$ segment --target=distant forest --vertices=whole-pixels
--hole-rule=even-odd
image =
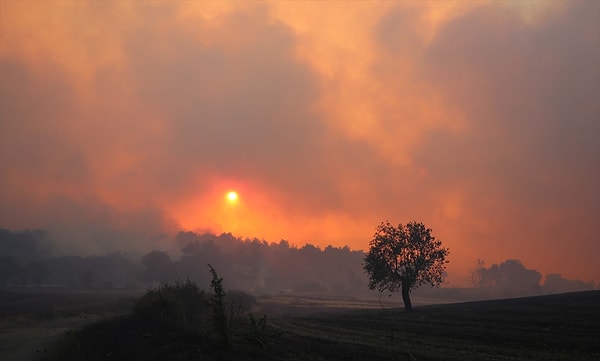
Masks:
[[[367,288],[368,279],[362,268],[364,252],[332,246],[322,248],[309,244],[299,247],[282,240],[278,243],[268,243],[264,240],[239,238],[227,233],[219,235],[207,234],[200,235],[192,232],[180,232],[175,236],[174,243],[180,250],[178,255],[171,255],[163,250],[152,250],[145,254],[137,254],[118,251],[102,255],[56,255],[52,243],[47,240],[46,233],[40,230],[12,231],[0,228],[0,288],[42,286],[85,288],[144,288],[164,282],[188,278],[202,287],[208,287],[210,280],[208,264],[212,265],[224,280],[226,288],[245,291],[256,295],[308,293],[355,296],[377,294]],[[487,267],[483,261],[478,260],[471,275],[472,288],[419,288],[414,293],[421,296],[457,299],[476,299],[520,296],[589,290],[597,287],[594,283],[565,279],[559,274],[547,274],[542,284],[542,274],[535,270],[528,269],[518,260],[509,260]]]

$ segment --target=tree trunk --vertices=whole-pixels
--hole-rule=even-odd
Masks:
[[[410,286],[402,284],[402,296],[404,304],[405,310],[407,312],[412,312],[412,306],[410,298]]]

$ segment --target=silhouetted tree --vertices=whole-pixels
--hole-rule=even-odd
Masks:
[[[484,262],[480,260],[477,261],[477,267],[472,276],[475,286],[492,290],[496,296],[513,296],[537,294],[540,293],[540,286],[541,274],[537,271],[532,269],[528,269],[517,259],[510,259],[498,264],[493,264],[487,269]]]
[[[209,263],[215,266],[215,268],[227,270],[229,263],[230,263],[220,246],[211,239],[200,243],[192,243],[185,246],[181,251],[183,254],[179,262],[180,264],[181,272],[199,284],[207,284],[210,280],[207,274],[205,265]],[[223,273],[229,278],[235,278],[227,272]]]
[[[142,258],[142,263],[145,268],[139,276],[140,280],[152,282],[153,281],[166,281],[172,278],[173,272],[173,263],[167,253],[157,250],[153,250]]]
[[[576,292],[581,291],[590,290],[594,289],[594,283],[592,282],[587,283],[583,281],[579,280],[572,280],[563,278],[561,274],[548,274],[545,279],[543,286],[544,292],[549,293],[572,292]]]
[[[255,292],[263,289],[264,285],[261,279],[262,277],[261,273],[264,268],[264,253],[268,246],[266,242],[256,239],[239,241],[233,253],[229,257],[232,261],[230,268],[230,273],[233,273],[233,278],[230,283],[230,287],[234,287],[238,289],[245,288]]]
[[[441,247],[442,243],[431,235],[431,229],[426,228],[423,223],[411,222],[405,226],[401,224],[395,227],[388,222],[382,222],[377,228],[368,253],[365,257],[363,267],[369,276],[369,289],[376,289],[381,292],[386,291],[394,292],[400,289],[406,312],[412,311],[412,306],[410,298],[410,290],[427,282],[436,287],[442,282],[443,275],[447,261],[448,249]]]
[[[484,287],[484,283],[485,261],[481,260],[482,259],[477,259],[475,269],[471,271],[471,282],[474,288],[475,287]]]
[[[46,239],[46,232],[39,230],[27,230],[15,232],[0,228],[0,258],[5,257],[10,257],[20,266],[30,263],[48,258],[50,254],[51,245]]]

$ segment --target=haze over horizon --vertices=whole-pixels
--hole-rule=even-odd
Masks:
[[[123,2],[1,1],[0,6],[0,227],[10,230],[44,228],[67,247],[91,252],[164,246],[178,230],[232,234],[275,242],[283,238],[295,244],[334,245],[366,250],[378,223],[388,220],[393,224],[421,221],[450,249],[448,272],[465,275],[479,257],[489,264],[515,258],[544,274],[559,273],[568,278],[600,282],[600,1],[322,2]]]

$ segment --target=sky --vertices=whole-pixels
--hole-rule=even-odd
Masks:
[[[514,258],[543,274],[560,273],[567,278],[600,282],[600,1],[509,1],[263,2],[13,1],[0,1],[0,227],[13,230],[43,228],[68,249],[100,253],[116,249],[161,247],[178,231],[230,232],[239,237],[257,237],[274,243],[283,238],[296,245],[343,246],[366,250],[379,222],[423,222],[450,250],[448,271],[458,285],[479,258],[490,264]],[[237,200],[226,197],[229,191],[237,192]]]

